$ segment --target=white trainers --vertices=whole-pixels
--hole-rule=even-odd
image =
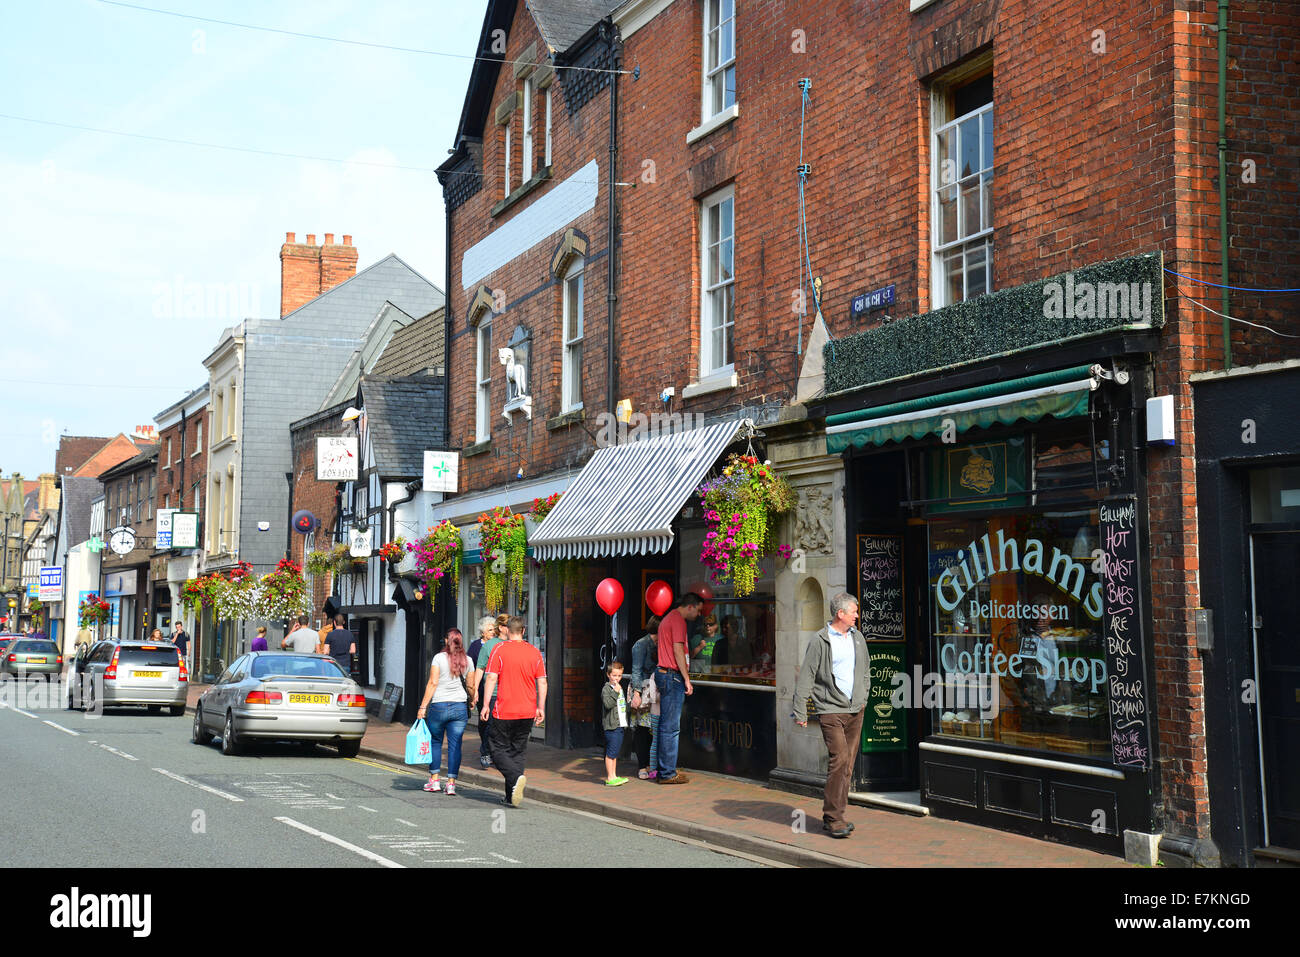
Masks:
[[[525,784],[526,786],[526,776],[521,774],[518,779],[512,791],[510,804],[515,807],[519,807],[523,799]]]

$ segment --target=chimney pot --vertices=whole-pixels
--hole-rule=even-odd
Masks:
[[[286,232],[286,244],[292,244],[296,243],[296,236],[295,232]]]
[[[315,234],[307,234],[306,239],[306,244],[315,246],[316,242],[316,238]]]
[[[343,234],[343,245],[348,246],[352,246],[352,236],[349,234]]]
[[[334,233],[326,233],[324,241],[325,245],[334,245]]]

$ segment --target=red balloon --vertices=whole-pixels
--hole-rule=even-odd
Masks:
[[[702,598],[701,615],[707,615],[713,611],[714,605],[712,588],[707,584],[701,584],[690,588],[690,590]]]
[[[646,604],[656,616],[663,616],[671,605],[673,597],[672,588],[666,583],[661,580],[655,580],[648,586],[645,594]]]
[[[611,616],[615,614],[620,607],[624,599],[624,592],[622,586],[616,579],[606,578],[599,583],[596,589],[596,599],[601,609]]]

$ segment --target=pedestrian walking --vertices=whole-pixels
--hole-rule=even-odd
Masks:
[[[486,679],[486,666],[491,650],[497,642],[499,638],[503,639],[504,632],[498,633],[497,620],[491,616],[483,616],[478,623],[479,637],[470,645],[468,653],[471,662],[474,666],[478,700],[485,701],[484,690]],[[479,759],[481,767],[486,768],[491,766],[489,726],[491,722],[490,716],[486,722],[481,720],[478,729],[480,742],[479,747]],[[495,705],[495,700],[487,704]]]
[[[685,696],[694,693],[688,672],[687,653],[687,623],[695,620],[700,614],[702,599],[696,593],[688,592],[680,597],[675,606],[664,617],[657,632],[657,663],[655,679],[660,701],[660,719],[657,737],[658,781],[659,785],[674,785],[688,783],[689,777],[677,770],[678,751],[681,717]]]
[[[179,650],[182,659],[188,663],[189,658],[188,653],[188,649],[190,641],[190,636],[185,632],[182,622],[178,619],[173,623],[174,631],[172,638],[173,642]]]
[[[259,626],[255,637],[252,641],[250,647],[250,651],[268,651],[267,630],[266,626]]]
[[[793,718],[800,727],[807,727],[810,696],[829,755],[823,810],[823,829],[836,838],[847,838],[855,827],[845,819],[852,769],[860,737],[870,684],[870,658],[865,640],[856,627],[859,611],[858,601],[851,594],[839,593],[831,598],[832,620],[809,642],[795,685]]]
[[[652,616],[647,623],[647,633],[632,645],[630,678],[633,739],[633,747],[638,759],[638,779],[654,781],[657,777],[657,729],[660,715],[653,676],[657,654],[657,633],[660,623],[659,616]]]
[[[613,661],[607,667],[607,682],[602,691],[603,721],[602,725],[606,741],[605,760],[605,785],[610,788],[627,784],[627,778],[616,776],[616,762],[629,723],[627,702],[622,686],[624,668],[621,662]]]
[[[290,649],[295,652],[302,653],[316,653],[319,645],[319,634],[308,626],[310,619],[308,615],[302,613],[294,623],[290,631],[282,641],[282,649]]]
[[[442,743],[445,735],[447,743],[447,779],[444,793],[454,796],[462,758],[462,739],[468,721],[469,709],[477,700],[477,689],[471,689],[468,682],[474,677],[474,669],[465,651],[462,632],[454,628],[447,632],[443,650],[434,657],[420,709],[431,737],[430,777],[424,786],[424,791],[437,792],[444,790],[439,776],[442,754]]]
[[[524,756],[532,725],[543,724],[547,684],[544,661],[539,651],[523,640],[525,625],[523,617],[515,616],[508,619],[506,640],[492,649],[487,666],[487,677],[484,692],[488,699],[497,694],[496,704],[491,707],[491,751],[493,762],[503,775],[505,784],[505,803],[518,807],[522,801],[526,783]],[[480,717],[485,721],[489,715],[489,705],[485,700]]]
[[[325,654],[329,654],[338,663],[345,673],[351,674],[352,659],[356,652],[356,643],[355,636],[345,626],[345,620],[343,614],[336,614],[333,621],[333,627],[329,632],[321,634],[319,652]]]

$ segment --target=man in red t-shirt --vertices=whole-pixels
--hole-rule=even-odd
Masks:
[[[680,597],[678,605],[663,618],[658,630],[658,656],[655,680],[660,699],[660,717],[657,746],[658,770],[657,782],[666,785],[685,784],[690,778],[677,770],[677,763],[681,716],[685,696],[694,693],[688,674],[687,653],[687,622],[694,621],[700,614],[703,602],[699,596],[691,591]]]
[[[493,762],[505,778],[505,803],[518,807],[522,801],[526,779],[524,772],[524,755],[532,726],[543,724],[547,683],[544,661],[539,651],[523,640],[525,620],[515,615],[507,621],[507,639],[492,650],[487,665],[481,720],[487,722],[491,706],[490,746]],[[489,705],[496,693],[495,704]]]

